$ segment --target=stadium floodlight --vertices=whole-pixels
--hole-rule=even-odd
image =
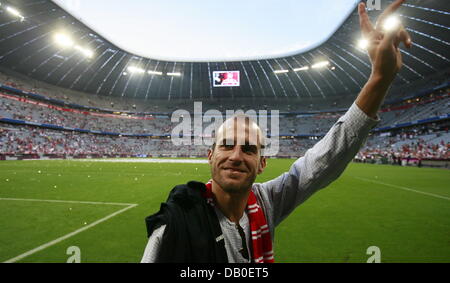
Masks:
[[[274,73],[277,74],[282,73],[286,73],[290,71],[288,70],[274,70]]]
[[[311,68],[315,69],[324,67],[329,65],[329,61],[323,61],[319,62],[311,66]]]
[[[24,19],[24,18],[20,13],[19,11],[14,8],[13,8],[9,6],[6,9],[9,13],[21,19],[22,22]]]
[[[369,41],[367,39],[363,38],[359,40],[357,45],[359,49],[364,50],[366,50],[369,44]]]
[[[134,73],[136,73],[141,74],[145,72],[146,71],[141,68],[133,66],[131,66],[127,68],[128,71],[133,74]]]
[[[305,67],[295,68],[292,70],[295,72],[300,71],[309,70],[309,66],[303,66]]]
[[[173,72],[171,73],[167,73],[168,76],[179,76],[182,74],[178,72]]]
[[[148,74],[161,75],[162,75],[162,72],[154,71],[148,70],[150,71],[147,71]]]
[[[75,45],[75,49],[79,51],[84,55],[89,58],[92,58],[93,56],[93,52],[90,50],[77,45],[76,47]]]
[[[64,47],[70,47],[74,45],[74,43],[72,39],[68,36],[64,34],[60,33],[56,33],[58,34],[55,34],[54,39],[56,42],[58,44]]]
[[[400,21],[397,16],[393,15],[395,16],[389,16],[391,17],[387,18],[383,24],[383,28],[385,31],[389,31],[394,30],[400,25]]]
[[[83,53],[86,57],[91,58],[92,58],[94,54],[93,51],[87,49],[83,49]]]

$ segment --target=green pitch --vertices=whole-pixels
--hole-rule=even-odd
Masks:
[[[65,161],[1,161],[0,167],[0,262],[11,260],[19,262],[66,262],[71,255],[66,253],[69,247],[75,246],[80,249],[81,262],[140,262],[147,241],[144,218],[157,211],[172,187],[190,180],[208,181],[209,169],[207,164],[104,163],[100,162]],[[450,170],[357,164],[350,164],[341,177],[327,188],[320,191],[300,206],[276,229],[275,242],[275,258],[277,262],[365,262],[373,253],[367,254],[367,249],[372,246],[379,247],[381,262],[450,262]],[[271,179],[288,169],[293,160],[269,160],[266,172],[258,178],[259,182]]]

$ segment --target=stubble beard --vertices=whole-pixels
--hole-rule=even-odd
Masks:
[[[212,178],[222,189],[224,191],[229,194],[243,194],[248,192],[251,188],[256,178],[256,176],[250,176],[243,181],[242,183],[230,182],[227,181],[228,178],[221,175],[221,169],[212,169]]]

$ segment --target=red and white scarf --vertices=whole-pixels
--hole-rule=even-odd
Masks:
[[[249,198],[248,198],[246,211],[247,211],[249,218],[252,240],[252,258],[255,263],[274,263],[274,258],[270,233],[264,213],[261,207],[258,205],[256,197],[252,190],[250,190]],[[205,193],[205,197],[207,201],[210,205],[214,206],[214,196],[212,192],[212,184],[210,180],[206,185],[207,189]]]

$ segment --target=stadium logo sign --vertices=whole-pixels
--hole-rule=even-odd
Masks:
[[[242,115],[249,117],[258,125],[261,130],[265,146],[262,152],[263,156],[273,156],[277,154],[279,149],[279,110],[270,110],[270,114],[267,110],[248,110],[245,112],[242,110],[226,110],[224,119],[222,112],[216,109],[210,109],[203,113],[202,108],[202,102],[194,102],[194,112],[193,117],[189,111],[183,109],[179,109],[173,112],[171,118],[171,123],[178,123],[173,129],[171,135],[171,140],[173,144],[177,146],[190,145],[202,145],[211,146],[215,143],[214,135],[216,131],[225,120],[232,117],[237,115],[237,133],[244,132],[245,120]],[[261,140],[257,131],[249,131],[248,137],[243,138],[241,134],[234,139],[237,144],[242,145],[249,142]],[[268,127],[268,121],[270,117],[270,127]],[[242,123],[238,120],[242,119]]]

